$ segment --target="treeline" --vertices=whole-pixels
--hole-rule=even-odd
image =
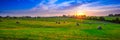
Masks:
[[[20,19],[31,18],[35,18],[37,17],[25,16],[18,17],[14,16],[4,16],[6,17],[0,16],[0,18],[11,19]]]
[[[43,18],[45,17],[40,17],[40,16],[35,17],[27,16],[23,16],[19,17],[15,16],[6,16],[4,17],[0,16],[0,18]],[[58,17],[56,16],[55,16],[53,17]],[[46,16],[45,19],[46,18],[47,18]]]
[[[120,16],[120,14],[110,14],[107,16]]]
[[[120,24],[120,19],[119,18],[118,15],[120,15],[120,14],[116,14],[116,15],[115,14],[112,20],[105,19],[106,17],[97,17],[97,16],[90,16],[90,17],[85,17],[86,20],[98,20],[98,21],[106,21],[106,22],[119,23]],[[0,18],[10,18],[10,19],[26,19],[26,18],[55,18],[55,17],[67,17],[66,15],[63,15],[63,16],[54,16],[54,17],[31,17],[31,16],[22,16],[22,17],[15,17],[15,16],[14,17],[11,17],[11,16],[5,16],[5,17],[0,16]],[[113,15],[110,14],[108,15],[108,18],[109,16],[113,16]],[[116,16],[117,16],[117,17]],[[71,17],[70,18],[71,18]]]
[[[85,19],[90,20],[96,20],[109,22],[115,23],[119,23],[120,25],[120,21],[119,17],[113,17],[116,19],[108,20],[104,18],[106,17],[97,17],[93,16],[95,17],[88,17]]]
[[[13,16],[3,16],[5,17],[1,16],[0,17],[0,18],[11,19],[29,19],[34,18],[32,19],[43,18],[60,18],[64,17],[65,18],[69,18],[66,16],[57,16],[45,17],[38,16],[34,17],[30,16],[19,16],[21,17]]]

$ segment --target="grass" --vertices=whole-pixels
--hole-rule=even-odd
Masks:
[[[0,40],[119,40],[120,33],[119,29],[120,31],[120,25],[118,24],[106,22],[99,21],[87,20],[81,20],[70,18],[36,18],[38,19],[32,18],[24,18],[14,19],[0,18],[4,21],[2,22],[0,22]],[[103,29],[102,30],[98,30],[97,27],[97,26],[101,25]],[[62,23],[60,24],[56,24],[56,21],[60,21]],[[77,27],[76,22],[79,22],[80,24],[80,26],[78,26]],[[19,21],[20,23],[21,24],[16,24],[16,21]]]
[[[120,17],[118,16],[113,17],[107,16],[104,18],[107,20],[116,20],[114,19],[119,18],[120,20]]]

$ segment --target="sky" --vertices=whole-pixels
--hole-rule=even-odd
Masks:
[[[53,16],[68,15],[73,15],[77,13],[83,13],[88,16],[105,16],[109,14],[120,14],[120,0],[0,0],[0,16]]]

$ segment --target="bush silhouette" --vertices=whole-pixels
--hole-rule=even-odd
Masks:
[[[99,20],[104,21],[105,21],[105,18],[103,17],[99,17]]]

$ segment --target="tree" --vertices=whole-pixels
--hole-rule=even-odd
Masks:
[[[104,21],[105,21],[105,18],[103,17],[99,17],[99,20]]]
[[[119,21],[119,20],[118,16],[115,20],[115,21]]]
[[[63,15],[63,17],[68,17],[65,15]]]
[[[116,23],[120,23],[120,21],[118,17],[115,18],[115,19],[110,22]]]
[[[30,16],[23,16],[26,18],[33,18]]]
[[[19,17],[14,17],[16,16],[12,17],[13,19],[17,19]]]
[[[1,19],[3,17],[1,16],[0,16]]]
[[[93,20],[98,20],[98,18],[97,17],[93,17]]]
[[[10,16],[6,16],[5,18],[10,18]]]
[[[110,14],[107,16],[120,16],[120,14],[116,14],[112,15],[114,14]]]
[[[120,14],[116,14],[113,16],[120,16]]]
[[[118,17],[114,20],[114,22],[119,23],[120,23],[120,21]]]
[[[113,14],[109,14],[108,16],[115,16]]]

